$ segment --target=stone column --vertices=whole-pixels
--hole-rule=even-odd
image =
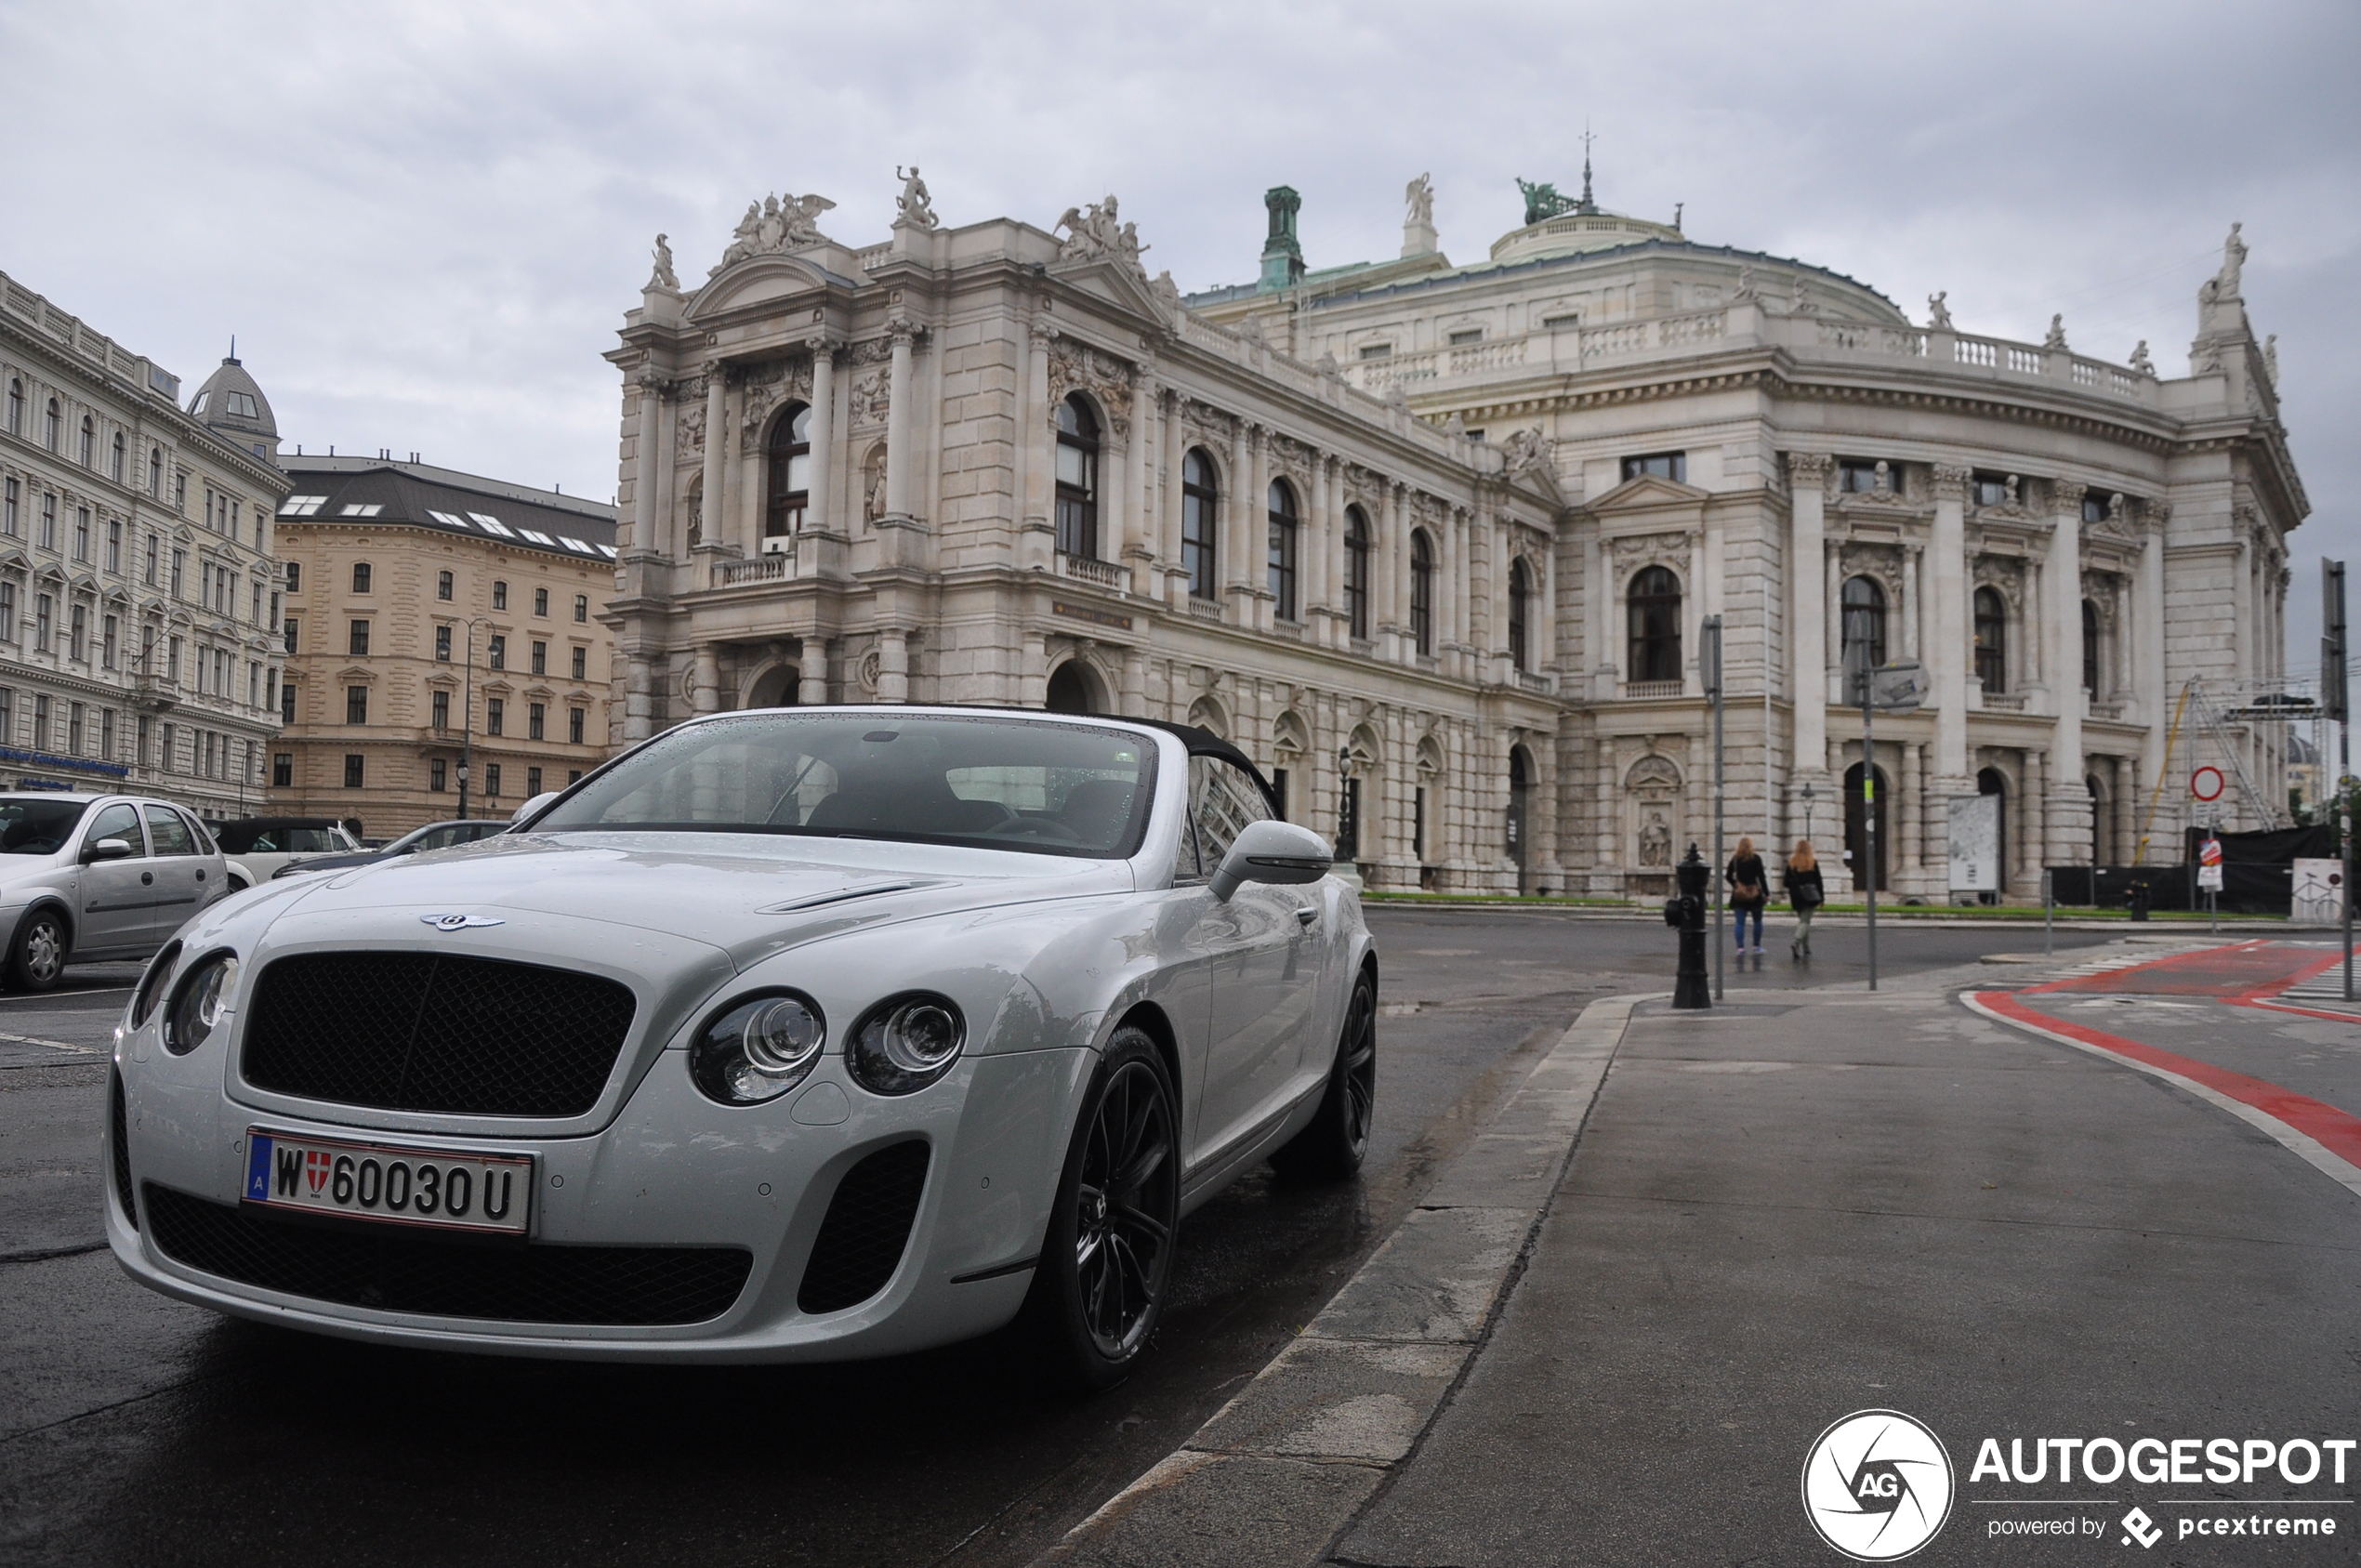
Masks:
[[[720,708],[718,650],[714,644],[707,642],[696,647],[692,698],[692,710],[699,715],[711,714]]]
[[[1826,454],[1790,453],[1787,457],[1791,496],[1791,540],[1787,566],[1792,602],[1788,659],[1794,736],[1788,791],[1788,819],[1800,822],[1803,809],[1797,791],[1805,782],[1813,784],[1816,802],[1840,807],[1838,792],[1824,764],[1827,747],[1827,572],[1825,538],[1825,482],[1833,460]]]
[[[1706,570],[1704,532],[1701,528],[1688,535],[1688,563],[1682,600],[1682,672],[1684,695],[1701,695],[1704,672],[1701,661],[1703,640],[1701,626],[1706,612],[1704,586]],[[1725,679],[1727,652],[1725,638]]]
[[[2171,719],[2170,680],[2164,636],[2166,595],[2165,526],[2168,514],[2160,505],[2150,503],[2142,507],[2143,551],[2135,591],[2139,613],[2133,618],[2140,640],[2135,677],[2144,731],[2140,759],[2140,773],[2145,788],[2152,789],[2168,761],[2165,752]],[[2160,813],[2156,830],[2168,829],[2170,825]]]
[[[1312,453],[1309,508],[1298,540],[1298,617],[1309,625],[1313,643],[1326,645],[1332,641],[1333,620],[1326,613],[1329,603],[1327,574],[1332,533],[1329,511],[1331,491],[1328,477],[1329,460],[1325,453]]]
[[[891,346],[889,376],[888,438],[884,507],[885,515],[900,520],[911,516],[910,485],[912,421],[910,415],[911,376],[914,331],[908,321],[897,320],[890,323]]]
[[[1397,481],[1386,483],[1386,517],[1379,524],[1384,566],[1380,577],[1387,656],[1400,663],[1411,663],[1415,657],[1415,639],[1408,626],[1410,597],[1409,586],[1410,555],[1405,486]]]
[[[640,395],[636,431],[633,526],[628,549],[673,555],[669,541],[662,537],[662,520],[659,508],[666,454],[660,439],[663,431],[661,402],[662,381],[653,365],[641,365],[639,374]]]
[[[798,653],[798,703],[803,705],[822,705],[828,703],[827,650],[824,640],[817,638],[807,638],[800,642]]]
[[[1920,579],[1926,589],[1923,622],[1930,645],[1925,652],[1935,702],[1933,756],[1928,786],[1926,859],[1941,878],[1932,891],[1947,902],[1949,800],[1976,793],[1967,747],[1967,686],[1970,632],[1966,618],[1970,605],[1970,571],[1964,537],[1964,507],[1972,476],[1968,468],[1936,464],[1933,475],[1935,507],[1929,549],[1921,563]]]
[[[833,366],[834,342],[824,334],[815,334],[806,341],[811,355],[812,393],[807,506],[801,537],[797,545],[796,573],[803,578],[839,574],[843,570],[842,545],[848,536],[834,494],[836,426]],[[748,508],[754,515],[753,529],[758,535],[761,526],[758,507]]]
[[[1049,360],[1056,330],[1045,323],[1035,322],[1027,328],[1024,380],[1015,435],[1020,503],[1016,559],[1018,570],[1054,571],[1055,536],[1052,518],[1054,449],[1049,395]]]
[[[1131,512],[1126,480],[1128,469],[1126,446],[1115,438],[1102,441],[1099,489],[1101,509],[1095,550],[1100,560],[1124,561],[1130,543]],[[1113,419],[1106,435],[1114,437]]]
[[[1242,417],[1233,430],[1230,483],[1223,487],[1223,512],[1218,564],[1231,619],[1239,626],[1252,626],[1251,600],[1243,596],[1250,591],[1251,577],[1247,574],[1250,522],[1258,505],[1254,455],[1258,431]]]
[[[1923,551],[1917,544],[1905,544],[1903,571],[1901,578],[1904,601],[1901,607],[1901,658],[1922,659],[1920,626],[1924,603]]]
[[[1594,524],[1586,553],[1586,606],[1583,657],[1589,667],[1592,701],[1610,701],[1616,695],[1617,656],[1613,636],[1615,599],[1617,586],[1612,581],[1612,552]]]
[[[1903,746],[1898,808],[1901,841],[1898,870],[1914,874],[1922,872],[1925,864],[1926,828],[1930,814],[1927,809],[1926,745],[1913,741]]]
[[[1176,613],[1187,613],[1189,594],[1181,545],[1182,476],[1187,455],[1181,422],[1181,397],[1176,390],[1159,394],[1155,412],[1163,429],[1159,447],[1160,466],[1156,475],[1160,540],[1159,550],[1166,577],[1166,600]]]
[[[898,626],[878,626],[877,631],[877,701],[884,703],[907,703],[910,699],[910,635]]]
[[[731,536],[725,493],[725,462],[727,411],[726,368],[718,358],[706,365],[705,442],[700,503],[700,541],[706,545],[719,547],[729,544]]]
[[[2061,480],[2052,485],[2052,536],[2045,572],[2050,642],[2051,692],[2055,718],[2048,762],[2050,797],[2045,811],[2049,864],[2086,864],[2091,845],[2090,799],[2084,779],[2081,729],[2087,700],[2081,685],[2080,507],[2084,485]]]

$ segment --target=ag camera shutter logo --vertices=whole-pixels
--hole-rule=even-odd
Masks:
[[[1886,1562],[1907,1557],[1931,1541],[1946,1521],[1955,1498],[1955,1476],[1947,1453],[1930,1428],[1899,1411],[1871,1409],[1846,1416],[1824,1430],[1809,1450],[1802,1475],[1802,1496],[1807,1515],[1823,1540],[1843,1556],[1861,1562]]]

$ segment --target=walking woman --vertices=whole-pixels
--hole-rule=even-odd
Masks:
[[[1735,918],[1736,953],[1761,955],[1762,916],[1767,900],[1767,876],[1763,862],[1755,852],[1750,837],[1742,837],[1723,876],[1731,887],[1731,901]],[[1753,916],[1754,942],[1750,949],[1747,938],[1748,915]]]
[[[1783,873],[1783,887],[1798,919],[1797,934],[1791,942],[1791,959],[1807,960],[1811,957],[1810,935],[1814,915],[1826,898],[1821,873],[1808,840],[1799,839]]]

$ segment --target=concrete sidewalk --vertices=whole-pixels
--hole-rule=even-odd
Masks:
[[[2014,1487],[2004,1503],[1968,1471],[1983,1437],[2349,1437],[2361,1411],[2361,1354],[2350,1307],[2361,1284],[2361,1200],[2218,1108],[2148,1077],[1973,1015],[1947,994],[1957,973],[1872,995],[1851,987],[1682,1014],[1643,1003],[1625,1025],[1595,1006],[1537,1076],[1532,1105],[1484,1142],[1293,1347],[1181,1450],[1071,1535],[1051,1559],[1079,1564],[1486,1564],[1834,1561],[1806,1518],[1797,1485],[1813,1438],[1840,1416],[1872,1406],[1907,1411],[1943,1436],[1959,1482],[1937,1560],[2023,1562],[2040,1547],[1991,1531],[2086,1499],[2107,1525],[2136,1503],[2167,1528],[2205,1498],[2259,1499],[2255,1488]],[[2349,1561],[2354,1529],[2355,1475],[2342,1486],[2281,1487],[2271,1505],[2345,1517],[2342,1539],[2272,1543],[2267,1561]],[[1579,1140],[1546,1206],[1527,1205],[1549,1138]]]

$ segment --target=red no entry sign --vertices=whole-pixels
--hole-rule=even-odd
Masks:
[[[2225,777],[2219,769],[2209,765],[2195,770],[2190,778],[2191,794],[2197,799],[2209,802],[2218,799],[2225,789]]]

